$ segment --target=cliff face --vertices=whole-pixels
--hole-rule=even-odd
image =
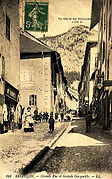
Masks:
[[[68,31],[64,33],[57,36],[41,38],[40,40],[42,41],[55,50],[60,53],[63,67],[65,75],[68,81],[68,83],[71,87],[76,89],[75,84],[75,80],[76,82],[80,80],[80,76],[81,66],[82,66],[85,52],[86,43],[88,40],[89,39],[93,38],[97,32],[95,31],[89,31],[89,27],[84,26],[80,25],[81,26],[77,26],[73,27]]]

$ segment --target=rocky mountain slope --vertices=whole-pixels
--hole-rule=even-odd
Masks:
[[[74,83],[76,80],[76,82],[80,80],[80,76],[81,66],[82,66],[85,52],[86,43],[88,40],[89,39],[93,38],[97,32],[95,31],[89,31],[89,27],[81,25],[79,26],[75,26],[73,27],[68,31],[62,34],[56,36],[50,37],[46,37],[39,39],[55,50],[60,53],[62,61],[62,63],[65,75],[68,81],[68,84],[73,88],[77,88]]]

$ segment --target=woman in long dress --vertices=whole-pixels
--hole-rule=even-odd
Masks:
[[[24,132],[34,132],[34,122],[33,117],[31,113],[31,108],[29,107],[28,106],[27,111],[25,114],[24,127]]]

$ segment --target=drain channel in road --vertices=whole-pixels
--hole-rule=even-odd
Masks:
[[[112,172],[111,162],[112,164],[111,156],[112,152],[111,151],[111,146],[107,143],[106,143],[99,139],[94,136],[92,137],[85,133],[84,132],[84,128],[83,124],[76,124],[78,125],[70,125],[67,129],[63,134],[50,149],[45,155],[40,162],[36,164],[32,170],[31,169],[30,173],[35,174],[39,172],[54,173],[62,173],[69,172],[67,173],[76,172]]]

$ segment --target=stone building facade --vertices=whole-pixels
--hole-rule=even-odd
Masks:
[[[111,129],[112,123],[112,1],[110,0],[92,0],[91,25],[89,29],[93,29],[97,24],[98,26],[98,40],[97,51],[95,59],[95,70],[92,76],[92,79],[94,79],[93,92],[92,104],[91,109],[92,107],[92,113],[96,114],[95,118],[96,122],[100,125],[103,130],[107,130]],[[82,82],[80,82],[79,87],[79,92],[81,91],[82,87]]]
[[[19,36],[20,32],[19,31],[19,1],[17,0],[13,0],[8,3],[7,0],[3,0],[5,1],[0,1],[0,50],[0,126],[0,131],[2,132],[12,128],[11,110],[15,112],[18,101],[19,85],[19,73],[20,53]]]
[[[87,42],[85,53],[84,61],[81,72],[81,80],[78,87],[79,97],[79,114],[83,116],[86,115],[86,114],[90,109],[92,105],[92,103],[94,92],[94,87],[95,83],[94,74],[96,72],[96,68],[95,63],[96,65],[97,46],[97,42],[91,41],[89,42]]]
[[[63,68],[61,64],[61,59],[60,54],[59,54],[51,49],[46,45],[37,39],[27,32],[23,32],[25,33],[21,34],[20,41],[21,41],[20,46],[21,50],[20,69],[20,89],[21,103],[23,107],[27,107],[30,106],[34,111],[35,107],[37,107],[39,113],[48,112],[50,115],[50,112],[59,113],[61,109],[65,110],[66,87],[67,85],[66,78],[64,77]]]

